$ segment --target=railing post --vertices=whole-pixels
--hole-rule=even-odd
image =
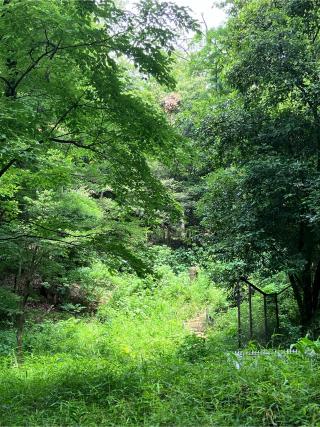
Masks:
[[[237,285],[237,299],[238,317],[238,345],[240,349],[241,347],[241,332],[242,334],[241,327],[241,291],[240,282],[238,282]]]
[[[279,331],[280,327],[279,314],[278,299],[278,295],[276,292],[275,297],[275,304],[276,318],[276,322],[277,332]]]
[[[264,300],[264,318],[265,334],[265,340],[267,344],[268,338],[268,329],[267,312],[267,302],[266,295],[263,296]]]
[[[249,330],[250,340],[252,340],[253,336],[253,325],[252,308],[252,291],[250,283],[249,285],[248,283],[249,301]]]

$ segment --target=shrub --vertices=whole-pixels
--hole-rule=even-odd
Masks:
[[[320,422],[319,395],[320,383],[319,344],[305,337],[296,344],[297,354],[287,355],[278,351],[270,354],[256,357],[235,354],[237,323],[236,308],[226,309],[226,297],[222,289],[212,287],[206,275],[200,274],[197,280],[190,283],[186,273],[175,275],[169,268],[161,267],[162,271],[157,280],[150,278],[142,279],[128,274],[111,277],[110,298],[97,310],[101,321],[93,317],[44,322],[27,328],[25,342],[27,352],[23,366],[10,365],[8,357],[0,359],[0,425],[42,425],[161,426],[198,426],[293,425],[317,426]],[[203,311],[209,306],[214,325],[207,332],[207,339],[192,335],[183,326],[183,321]],[[0,339],[8,347],[3,353],[9,353],[14,335],[4,334]]]
[[[12,320],[15,315],[19,312],[19,309],[20,297],[8,290],[0,287],[0,322],[8,321]]]

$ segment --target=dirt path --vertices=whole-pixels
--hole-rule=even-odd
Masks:
[[[200,337],[204,337],[206,336],[205,332],[208,325],[207,316],[207,312],[205,311],[200,313],[199,313],[194,317],[190,319],[184,323],[184,326],[196,335]]]

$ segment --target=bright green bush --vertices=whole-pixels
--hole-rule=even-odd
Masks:
[[[81,319],[76,319],[72,317],[67,320],[57,322],[47,321],[40,324],[36,325],[26,333],[25,340],[25,347],[27,351],[35,356],[46,355],[53,355],[59,353],[65,353],[76,357],[83,356],[94,357],[108,354],[107,343],[108,332],[104,325],[93,319],[89,320]]]
[[[174,353],[177,347],[189,332],[184,326],[184,321],[195,315],[200,311],[204,311],[209,304],[221,304],[222,291],[214,290],[205,276],[201,274],[197,281],[191,284],[187,274],[176,275],[166,266],[158,269],[159,280],[155,281],[150,278],[142,279],[128,275],[117,278],[117,284],[107,304],[100,307],[98,314],[101,321],[105,322],[110,334],[110,345],[114,348],[121,349],[122,353],[134,358],[147,358]]]

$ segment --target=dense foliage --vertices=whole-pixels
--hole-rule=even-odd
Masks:
[[[124,11],[112,2],[78,1],[29,1],[27,9],[23,1],[4,1],[1,6],[1,45],[0,68],[1,90],[1,167],[0,174],[1,196],[0,241],[2,250],[1,269],[6,282],[14,281],[14,289],[22,296],[19,329],[22,334],[24,306],[35,289],[40,286],[44,295],[55,304],[67,290],[67,272],[87,263],[97,252],[116,268],[127,265],[142,275],[147,268],[140,250],[146,241],[144,228],[163,210],[174,216],[178,211],[169,194],[152,173],[147,160],[166,154],[169,160],[174,151],[171,147],[178,141],[178,137],[168,124],[164,114],[150,96],[139,92],[138,72],[145,76],[153,76],[159,83],[172,85],[173,81],[169,73],[176,32],[195,25],[184,9],[172,5],[143,1],[134,13]],[[129,60],[134,69],[125,65]]]
[[[76,319],[71,317],[59,320],[47,314],[45,320],[31,327],[26,338],[26,354],[23,366],[16,367],[13,355],[2,359],[0,374],[1,405],[0,410],[1,425],[126,425],[175,425],[180,426],[209,425],[318,425],[320,414],[318,403],[319,395],[319,366],[317,359],[320,350],[319,343],[303,339],[296,345],[300,353],[287,355],[281,351],[257,357],[236,355],[226,349],[236,348],[236,311],[223,312],[226,302],[223,290],[216,288],[203,275],[191,285],[186,274],[175,276],[166,266],[158,266],[162,278],[156,282],[127,275],[117,276],[106,275],[104,279],[108,286],[115,289],[110,301],[98,310],[98,319],[88,318]],[[209,331],[206,339],[191,334],[181,323],[207,306],[215,317],[215,328]]]
[[[223,3],[228,15],[227,23],[218,29],[201,28],[185,8],[162,0],[142,0],[128,8],[125,2],[109,0],[1,0],[0,11],[0,425],[144,425],[148,426],[241,425],[320,425],[319,379],[320,287],[320,121],[319,100],[320,4],[318,0],[228,0]],[[270,296],[268,302],[256,291],[248,296],[245,286],[237,287],[240,277],[251,280]],[[194,32],[190,46],[179,37]],[[247,347],[238,354],[239,342]],[[237,303],[242,315],[237,318]]]
[[[230,15],[226,28],[208,32],[202,42],[205,46],[191,58],[191,76],[197,91],[185,97],[178,122],[185,133],[193,139],[194,146],[203,151],[196,175],[207,183],[202,186],[197,211],[211,246],[221,259],[238,264],[238,274],[249,276],[258,271],[266,277],[285,270],[294,292],[303,324],[308,327],[318,314],[320,285],[318,200],[319,174],[319,50],[319,5],[317,1],[267,1],[229,1]]]

